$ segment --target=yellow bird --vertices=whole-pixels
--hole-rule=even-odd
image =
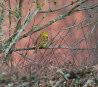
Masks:
[[[34,44],[35,45],[35,49],[34,53],[37,53],[39,49],[40,48],[41,48],[45,47],[48,43],[48,33],[46,32],[42,32],[36,40]]]

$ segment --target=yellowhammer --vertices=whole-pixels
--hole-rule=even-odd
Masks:
[[[41,48],[42,48],[46,46],[48,42],[48,33],[46,32],[42,32],[36,40],[34,44],[35,46],[35,52],[33,53],[37,53],[40,47]]]

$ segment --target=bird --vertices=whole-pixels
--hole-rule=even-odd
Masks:
[[[35,49],[34,53],[37,53],[39,49],[40,48],[42,48],[46,47],[47,43],[48,45],[48,37],[49,37],[47,32],[42,32],[38,37],[34,43],[35,47]]]

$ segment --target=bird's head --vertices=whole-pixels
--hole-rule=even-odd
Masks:
[[[42,32],[41,35],[47,37],[48,37],[48,33],[46,32]]]

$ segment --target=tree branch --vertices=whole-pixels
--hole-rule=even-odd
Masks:
[[[39,13],[43,13],[54,12],[65,8],[71,5],[72,5],[77,2],[81,0],[76,0],[74,1],[73,1],[69,3],[68,4],[56,9],[52,9],[44,11],[40,10],[42,11],[39,11]]]
[[[61,15],[55,19],[54,19],[50,21],[46,24],[41,27],[36,28],[36,26],[35,26],[28,32],[19,38],[19,40],[20,40],[25,37],[26,37],[30,34],[32,34],[45,28],[51,25],[57,21],[61,20],[62,19],[67,16],[68,16],[77,11],[76,8],[80,6],[87,1],[89,0],[84,0],[75,6],[69,11]],[[34,29],[35,29],[35,30],[34,31]]]

